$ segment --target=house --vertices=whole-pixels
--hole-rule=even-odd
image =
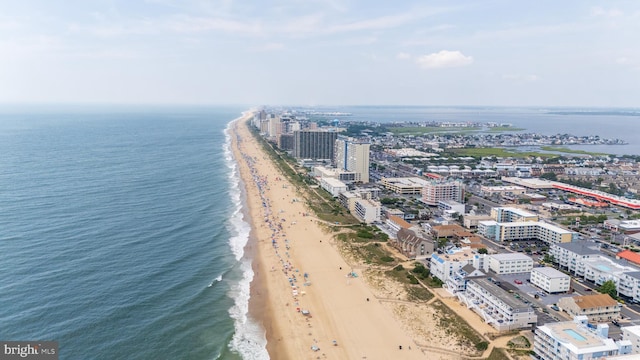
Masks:
[[[595,294],[591,295],[587,295],[561,298],[558,302],[559,307],[561,308],[573,317],[578,316],[587,316],[589,322],[593,323],[602,322],[609,322],[620,319],[621,305],[608,294]]]
[[[435,246],[432,238],[421,232],[418,233],[413,230],[405,228],[401,228],[396,235],[397,239],[392,244],[407,257],[411,259],[429,257],[434,251]]]

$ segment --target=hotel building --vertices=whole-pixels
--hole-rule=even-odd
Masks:
[[[550,323],[537,327],[534,334],[534,351],[537,357],[543,360],[576,360],[605,359],[612,356],[627,354],[631,354],[631,342],[624,340],[618,341],[608,338],[608,332],[609,328],[607,324],[599,324],[594,327],[588,325],[588,318],[585,316],[578,316],[572,321]]]
[[[480,221],[478,224],[478,232],[482,235],[495,241],[539,240],[548,244],[565,243],[572,242],[577,235],[577,233],[570,231],[561,228],[547,223],[535,221],[511,222]]]
[[[491,217],[497,222],[526,222],[531,221],[535,222],[539,220],[538,216],[534,214],[524,210],[518,208],[510,207],[499,207],[491,209]]]
[[[325,159],[333,161],[334,157],[334,147],[338,134],[334,131],[312,130],[299,130],[293,132],[294,136],[294,140],[293,157],[300,159]]]
[[[356,177],[355,182],[368,183],[369,181],[369,160],[370,144],[368,141],[341,136],[339,136],[335,142],[335,158],[334,162],[336,167],[341,170],[355,173]]]
[[[439,201],[444,200],[453,200],[461,203],[464,199],[464,184],[460,181],[431,180],[426,183],[421,192],[423,203],[433,206],[437,206]]]

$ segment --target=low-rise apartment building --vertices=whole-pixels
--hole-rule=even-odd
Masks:
[[[537,327],[534,334],[534,351],[536,356],[542,360],[578,360],[605,359],[611,356],[629,354],[631,353],[631,343],[625,340],[615,341],[607,336],[609,328],[607,324],[599,324],[595,326],[589,326],[587,316],[577,316],[573,321],[569,321],[550,323]]]
[[[587,316],[589,322],[593,323],[614,321],[620,319],[621,305],[607,294],[595,294],[591,295],[578,296],[561,298],[557,305],[573,317],[578,316]]]
[[[526,328],[530,328],[536,324],[537,320],[537,316],[534,310],[531,306],[516,298],[486,278],[483,277],[479,278],[472,278],[467,281],[465,291],[457,293],[459,300],[477,313],[489,324],[494,327],[499,331],[503,331]]]
[[[575,242],[571,243],[566,243],[552,244],[549,248],[549,253],[561,269],[564,269],[580,277],[584,276],[584,265],[582,262],[583,259],[587,259],[593,257],[599,257],[601,254],[598,243],[593,242]]]
[[[533,261],[531,257],[521,253],[504,253],[502,254],[487,255],[485,263],[488,270],[498,274],[524,273],[529,272],[533,269]]]
[[[570,287],[570,276],[555,269],[550,267],[540,267],[531,269],[530,283],[550,294],[557,293],[563,293],[569,291]]]

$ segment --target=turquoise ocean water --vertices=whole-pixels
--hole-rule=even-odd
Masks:
[[[266,359],[264,332],[248,317],[249,283],[254,275],[243,249],[251,230],[243,218],[241,188],[229,150],[225,130],[231,120],[241,115],[242,108],[88,108],[0,109],[0,340],[53,340],[59,342],[60,359]]]

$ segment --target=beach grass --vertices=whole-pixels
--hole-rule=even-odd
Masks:
[[[445,329],[448,334],[453,337],[457,337],[458,341],[460,342],[476,348],[480,351],[482,346],[486,342],[482,336],[476,331],[462,318],[452,310],[439,300],[432,303],[432,306],[437,310],[440,315],[438,323],[440,327]]]
[[[495,347],[487,358],[487,360],[510,360],[510,357],[506,355],[503,349],[496,348]]]

